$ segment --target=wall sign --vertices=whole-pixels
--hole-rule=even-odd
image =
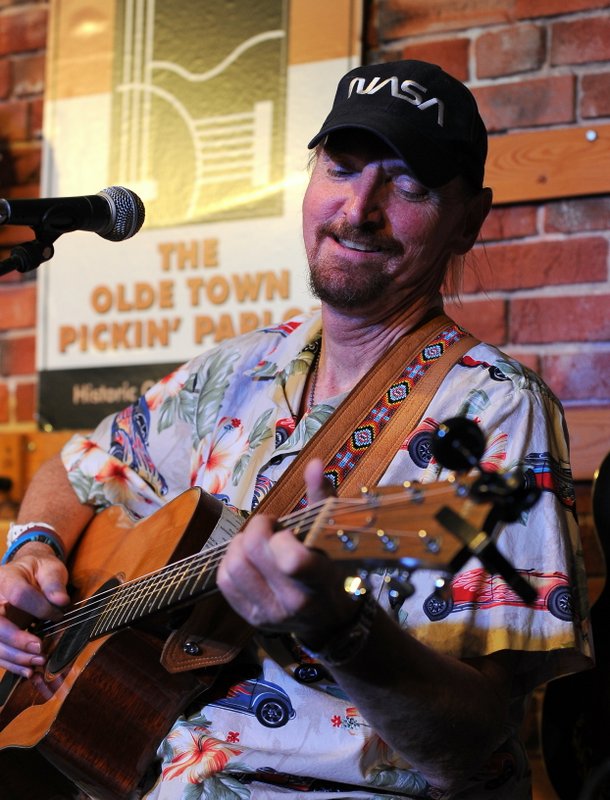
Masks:
[[[307,141],[316,132],[331,104],[338,77],[360,61],[361,0],[245,0],[208,3],[190,0],[55,0],[51,6],[45,122],[45,143],[42,197],[90,195],[108,186],[123,186],[137,193],[146,206],[146,220],[139,234],[123,242],[110,242],[93,233],[75,232],[63,235],[55,244],[55,256],[38,270],[38,352],[40,425],[50,429],[92,427],[103,415],[132,401],[150,384],[187,359],[229,337],[282,320],[315,304],[308,291],[299,207],[307,179]]]

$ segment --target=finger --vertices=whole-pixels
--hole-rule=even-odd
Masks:
[[[218,568],[216,582],[219,588],[235,609],[237,603],[239,614],[247,607],[258,605],[269,592],[269,588],[265,579],[261,574],[258,562],[261,558],[261,551],[266,547],[266,527],[263,519],[248,523],[247,529],[235,536],[231,542]]]
[[[36,615],[42,618],[48,618],[57,619],[61,614],[61,609],[68,604],[70,600],[67,590],[68,573],[64,564],[58,558],[38,558],[33,561],[32,570],[33,584],[39,588],[42,597],[47,601],[48,606]]]
[[[33,667],[44,665],[46,659],[42,653],[42,644],[40,640],[28,631],[24,631],[4,617],[0,617],[0,664],[3,668],[26,677],[31,677]]]
[[[62,615],[58,606],[68,601],[67,594],[61,579],[61,573],[53,568],[49,571],[41,566],[39,562],[32,565],[23,560],[10,565],[12,569],[11,582],[5,580],[2,591],[2,595],[10,607],[7,613],[12,620],[20,624],[25,615],[39,619],[55,619]],[[58,566],[64,566],[57,562]],[[21,571],[21,579],[18,579]]]
[[[304,477],[307,489],[307,495],[309,504],[320,502],[328,497],[333,496],[334,492],[332,485],[329,479],[325,477],[323,462],[319,459],[312,459],[306,466],[304,470]]]
[[[70,600],[66,587],[68,578],[67,571],[64,565],[56,559],[48,560],[48,559],[41,562],[35,573],[35,576],[42,593],[52,607],[52,614],[56,615],[55,611],[67,606]]]
[[[302,594],[296,590],[293,580],[285,574],[277,561],[274,544],[277,538],[285,537],[294,544],[294,536],[288,532],[273,533],[273,520],[261,516],[250,521],[242,533],[234,538],[218,570],[217,583],[221,591],[233,609],[254,626],[269,628],[283,625],[287,617],[302,605]]]

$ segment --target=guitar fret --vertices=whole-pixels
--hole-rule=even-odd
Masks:
[[[115,631],[130,624],[134,621],[194,599],[215,585],[216,566],[209,566],[217,555],[216,551],[210,554],[202,554],[177,565],[171,564],[158,572],[116,587],[110,592],[103,605],[96,623],[92,631],[91,638],[95,638]]]

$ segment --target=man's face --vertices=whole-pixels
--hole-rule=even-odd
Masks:
[[[434,299],[443,278],[448,259],[453,252],[464,252],[463,233],[466,201],[458,178],[438,189],[428,189],[416,179],[406,163],[375,136],[353,129],[332,135],[316,161],[303,202],[303,229],[305,246],[310,267],[310,283],[317,297],[337,309],[350,310],[387,310],[423,299]]]

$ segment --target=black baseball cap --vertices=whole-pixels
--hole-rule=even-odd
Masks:
[[[487,132],[478,110],[475,98],[466,86],[436,65],[416,60],[403,60],[356,67],[340,80],[331,111],[318,133],[307,146],[312,149],[329,134],[342,129],[355,128],[371,132],[379,137],[405,161],[424,185],[435,189],[461,174],[475,189],[482,188],[487,150]]]

